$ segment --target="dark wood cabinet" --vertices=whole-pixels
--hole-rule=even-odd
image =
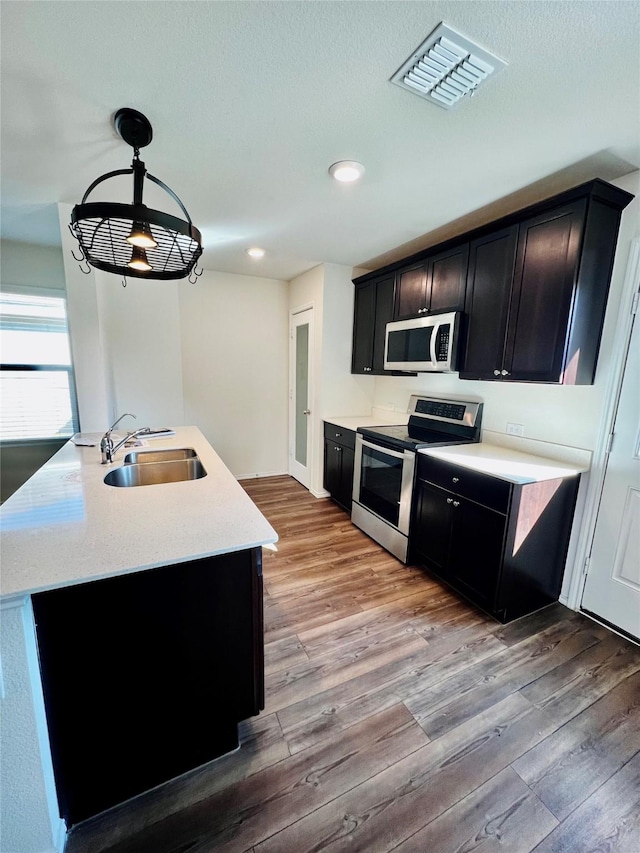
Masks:
[[[571,362],[573,355],[568,348],[568,339],[581,240],[585,221],[587,202],[583,199],[549,213],[545,213],[524,221],[519,227],[518,247],[505,345],[504,364],[507,379],[520,381],[559,382],[564,379],[565,368],[573,370]],[[574,377],[567,377],[569,385]]]
[[[511,288],[515,263],[518,229],[515,225],[471,241],[466,310],[466,339],[462,348],[462,363],[459,376],[466,379],[472,364],[474,379],[495,379],[502,368]]]
[[[238,745],[237,724],[264,708],[264,676],[261,548],[256,548],[45,592],[33,596],[43,690],[60,811],[70,826],[233,749]]]
[[[371,283],[385,281],[387,298],[396,285],[391,319],[402,320],[428,313],[463,310],[459,378],[564,384],[592,384],[594,379],[621,214],[634,196],[601,180],[596,179],[528,207],[355,280],[357,298],[362,288],[362,305],[355,315],[353,372],[379,372],[373,366],[374,336],[381,336],[376,326],[375,289],[365,290]],[[384,333],[377,349],[383,353]]]
[[[564,372],[572,369],[568,340],[579,252],[587,205],[586,200],[582,199],[475,241],[471,245],[467,309],[467,334],[464,358],[460,373],[461,378],[496,379],[509,381],[562,382],[573,384],[575,376]]]
[[[324,487],[330,494],[333,499],[349,513],[351,512],[354,469],[355,432],[325,421],[324,430]]]
[[[428,313],[458,310],[464,309],[469,247],[467,243],[428,255],[424,260],[397,271],[396,300],[394,314],[394,320],[400,320]]]
[[[540,205],[520,214],[519,221],[473,240],[471,244],[466,303],[466,332],[459,378],[564,384],[592,384],[594,377],[621,212],[630,199],[628,194],[597,181],[586,186],[582,195],[573,194],[563,203]]]
[[[395,320],[401,320],[420,315],[428,311],[429,296],[427,290],[427,265],[425,260],[404,269],[398,270],[397,275],[396,302],[393,318]]]
[[[393,319],[394,291],[395,277],[392,273],[356,286],[355,290],[352,365],[351,373],[360,374],[385,374],[384,366],[385,325]]]
[[[578,477],[551,480],[538,483],[516,484],[419,454],[415,499],[410,538],[410,552],[413,560],[423,565],[474,603],[501,621],[506,622],[537,609],[557,599],[560,591],[578,485]]]

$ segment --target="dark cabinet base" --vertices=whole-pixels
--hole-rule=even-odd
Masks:
[[[354,466],[355,432],[335,425],[329,422],[324,423],[324,470],[323,485],[333,498],[346,512],[351,513]]]
[[[258,713],[264,705],[261,550],[253,549],[46,592],[33,596],[44,697],[61,815],[69,826],[228,752],[238,745],[237,722]]]
[[[455,590],[503,623],[535,611],[559,598],[578,488],[579,477],[574,477],[517,485],[419,455],[415,503],[410,538],[411,561],[427,568]]]

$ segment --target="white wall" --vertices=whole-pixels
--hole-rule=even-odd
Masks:
[[[0,604],[0,645],[2,665],[0,676],[0,707],[2,715],[0,730],[0,807],[1,849],[7,853],[47,853],[62,850],[65,831],[65,824],[59,817],[38,665],[35,633],[30,597],[6,598]]]
[[[287,469],[288,284],[279,280],[205,271],[194,286],[183,282],[179,290],[185,422],[198,425],[235,476],[239,477],[285,473]]]
[[[68,227],[72,209],[71,205],[59,203],[58,208],[66,285],[68,322],[77,395],[80,429],[85,432],[102,431],[109,425],[110,408],[106,384],[107,366],[101,331],[95,273],[93,269],[85,275],[73,257],[72,252],[79,256],[77,241],[71,235]]]
[[[10,290],[14,287],[23,288],[43,288],[64,291],[66,286],[62,251],[59,247],[42,246],[14,241],[2,240],[0,244],[0,258],[1,270],[0,279],[2,289]]]
[[[414,392],[459,395],[471,394],[479,396],[484,402],[483,428],[505,434],[507,422],[524,424],[524,437],[538,440],[593,450],[596,444],[601,415],[601,409],[609,379],[611,352],[615,335],[615,325],[630,243],[640,226],[640,172],[611,182],[637,196],[623,213],[595,381],[594,385],[570,387],[536,384],[488,382],[460,380],[457,374],[423,374],[413,378],[375,377],[374,406],[405,411],[410,393]]]
[[[352,280],[358,273],[350,267],[324,264],[324,303],[322,337],[323,357],[322,418],[327,419],[332,416],[369,414],[372,405],[374,386],[369,377],[351,374],[354,297],[355,289]]]
[[[181,353],[179,289],[188,285],[182,282],[127,279],[127,287],[123,289],[119,277],[100,271],[95,272],[101,335],[105,348],[106,378],[109,400],[109,424],[126,411],[137,416],[136,420],[123,421],[122,427],[129,430],[145,426],[160,427],[184,425],[184,417]]]

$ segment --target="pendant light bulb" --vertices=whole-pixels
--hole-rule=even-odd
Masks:
[[[145,249],[154,248],[158,245],[152,234],[149,226],[147,223],[139,222],[134,222],[129,235],[126,239],[132,245]]]
[[[137,246],[134,246],[131,259],[128,263],[127,266],[132,269],[144,272],[149,272],[152,268],[148,261],[145,250]]]

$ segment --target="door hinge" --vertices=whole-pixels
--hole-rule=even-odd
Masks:
[[[588,556],[585,559],[583,570],[583,575],[585,578],[588,574],[591,558],[592,557]]]
[[[614,438],[615,433],[611,432],[608,437],[607,439],[607,443],[605,449],[605,454],[610,454],[612,449]]]
[[[637,313],[638,307],[640,300],[640,290],[637,290],[633,298],[631,309],[631,315],[633,316]]]

